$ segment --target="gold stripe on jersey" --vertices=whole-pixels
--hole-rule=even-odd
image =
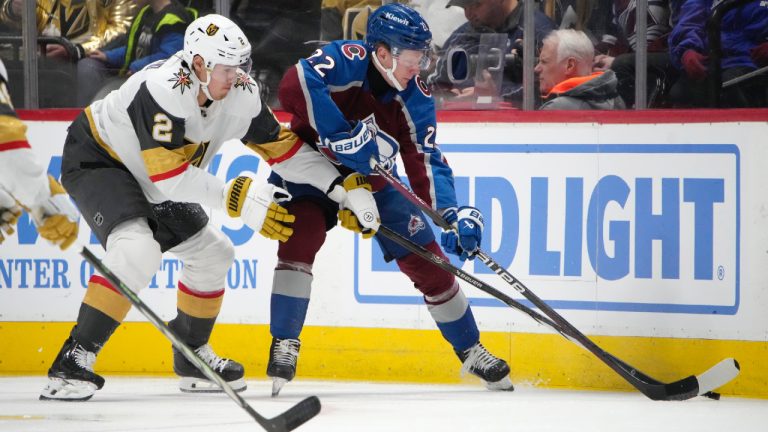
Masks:
[[[214,297],[199,297],[187,292],[180,287],[177,291],[177,305],[178,309],[190,316],[197,318],[216,318],[222,306],[223,299],[223,295],[218,295]],[[220,293],[223,294],[223,289]]]
[[[6,115],[0,115],[0,145],[7,143],[23,141],[26,142],[26,126],[22,121],[15,117]]]
[[[93,137],[100,147],[106,151],[110,157],[117,161],[121,161],[117,155],[112,149],[100,136],[96,127],[92,112],[90,106],[84,110],[89,123],[90,130]]]
[[[116,321],[121,323],[131,308],[131,304],[129,300],[112,288],[108,281],[102,277],[94,274],[89,281],[85,297],[83,302],[107,315]]]
[[[151,180],[154,182],[173,177],[183,172],[190,164],[195,157],[203,157],[199,152],[201,144],[195,143],[190,143],[176,149],[170,149],[160,146],[148,149],[142,150],[141,154]]]
[[[246,141],[245,145],[259,155],[270,165],[281,162],[290,158],[297,152],[303,143],[296,134],[289,129],[281,125],[279,134],[274,141],[261,144]]]

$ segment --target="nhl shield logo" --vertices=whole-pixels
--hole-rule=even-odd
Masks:
[[[206,30],[206,34],[209,36],[213,36],[218,32],[219,28],[219,27],[214,24],[210,24],[207,28]]]
[[[412,237],[421,230],[425,229],[426,225],[420,216],[416,215],[411,215],[410,220],[408,224],[408,230],[411,237]]]
[[[103,215],[99,212],[98,212],[94,215],[93,219],[96,225],[98,226],[102,226],[104,221],[104,219]]]

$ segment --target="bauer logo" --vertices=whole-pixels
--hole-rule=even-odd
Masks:
[[[456,173],[464,174],[455,181],[459,205],[470,204],[480,209],[486,219],[482,248],[497,262],[555,308],[568,309],[687,313],[700,314],[735,314],[739,307],[739,239],[740,221],[739,152],[736,145],[480,145],[442,145]],[[360,260],[372,260],[370,275],[360,271],[358,301],[413,302],[407,295],[377,295],[391,289],[386,275],[397,270],[384,262],[378,251],[360,247]],[[453,264],[510,293],[515,291],[479,260],[464,264],[452,258]],[[501,305],[495,299],[477,298],[475,304],[493,306]]]

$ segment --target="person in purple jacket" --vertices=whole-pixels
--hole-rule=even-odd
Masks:
[[[286,205],[296,217],[293,238],[278,246],[278,260],[273,279],[270,326],[272,339],[267,375],[273,378],[273,396],[295,376],[302,331],[310,298],[313,264],[329,230],[340,220],[343,227],[362,233],[365,239],[375,235],[386,261],[394,261],[420,292],[433,319],[467,371],[481,378],[490,390],[513,390],[508,363],[487,351],[480,342],[480,334],[468,301],[452,274],[432,267],[426,261],[390,240],[375,234],[381,224],[435,253],[444,256],[422,212],[379,176],[372,175],[371,158],[396,175],[395,157],[399,152],[413,191],[451,223],[457,223],[458,232],[443,232],[441,242],[446,251],[460,256],[464,260],[472,258],[482,239],[483,219],[478,208],[457,205],[453,173],[436,142],[436,119],[434,102],[428,87],[418,74],[430,65],[429,51],[432,35],[426,22],[415,10],[401,4],[391,3],[379,8],[369,17],[365,42],[345,40],[331,42],[287,71],[280,85],[279,96],[283,109],[292,114],[291,129],[304,143],[286,155],[304,161],[307,149],[326,156],[305,165],[303,181],[288,181],[274,172],[269,181],[290,191],[292,198]],[[343,203],[352,201],[366,198],[369,204],[350,212]]]
[[[709,57],[710,48],[707,36],[706,23],[712,12],[713,0],[683,0],[679,8],[679,17],[671,33],[669,40],[672,64],[682,72],[682,76],[671,90],[671,96],[676,106],[685,107],[707,106],[707,92],[706,81],[710,70]],[[723,56],[721,60],[723,82],[755,70],[759,67],[768,65],[768,1],[754,1],[745,4],[725,14],[721,24],[721,42]],[[724,107],[766,107],[767,74],[761,77],[745,81],[722,90],[722,103]]]
[[[185,8],[178,0],[152,0],[137,13],[132,22],[123,44],[107,50],[95,50],[77,64],[78,106],[86,106],[106,90],[118,88],[127,77],[156,61],[166,59],[183,48],[184,30],[198,16],[194,9]]]

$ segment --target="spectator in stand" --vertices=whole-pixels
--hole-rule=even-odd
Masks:
[[[40,76],[40,107],[73,107],[76,103],[76,63],[95,50],[103,48],[126,33],[140,1],[124,0],[86,0],[74,1],[36,0],[36,12],[37,32],[39,36],[60,37],[67,40],[60,43],[50,43],[45,46],[45,51],[39,64]],[[24,0],[0,0],[0,24],[17,32],[21,32],[22,14]],[[9,69],[15,69],[15,65],[9,64]]]
[[[185,28],[196,18],[196,11],[186,8],[176,0],[151,0],[148,5],[144,6],[134,18],[124,43],[112,49],[104,51],[97,49],[88,54],[88,57],[78,62],[77,69],[78,93],[78,106],[85,106],[91,103],[97,93],[104,95],[105,90],[116,89],[131,75],[151,63],[169,57],[182,49]]]
[[[535,69],[539,79],[539,86],[545,102],[540,109],[545,110],[605,110],[624,109],[625,105],[617,91],[617,80],[614,72],[610,70],[593,72],[594,50],[592,42],[586,34],[581,31],[570,29],[552,31],[544,40],[538,63]]]
[[[522,47],[523,29],[522,25],[524,6],[520,0],[450,0],[446,7],[455,6],[463,8],[468,22],[456,29],[444,44],[443,49],[446,53],[452,48],[461,47],[470,55],[478,53],[481,33],[506,33],[508,37],[504,53],[512,53],[517,60],[506,64],[500,89],[490,88],[494,85],[488,81],[475,82],[472,78],[457,86],[450,80],[448,72],[449,59],[444,56],[439,57],[435,70],[428,79],[429,83],[435,85],[437,90],[446,90],[459,98],[469,98],[481,93],[497,94],[517,105],[522,99]],[[535,12],[535,37],[537,46],[548,33],[556,28],[556,24],[537,8]],[[454,76],[466,76],[470,68],[465,61],[457,61],[453,63]],[[487,78],[486,70],[483,75]]]
[[[107,43],[126,32],[135,11],[135,2],[128,0],[91,0],[64,2],[52,0],[37,0],[37,28],[38,34],[48,36],[59,36],[69,39],[77,48],[74,61],[80,60],[93,51],[104,47]],[[21,18],[24,0],[0,0],[0,22],[12,28],[21,29]],[[48,45],[46,53],[46,57],[66,60],[70,60],[70,55],[62,45]],[[70,17],[64,21],[59,17]]]
[[[705,24],[710,16],[713,4],[713,0],[684,0],[681,5],[679,18],[670,35],[670,48],[672,63],[682,72],[682,76],[672,88],[671,97],[677,107],[708,107],[708,93],[707,80],[711,65],[709,61],[710,48]],[[723,55],[721,61],[723,82],[753,71],[759,67],[768,64],[768,2],[763,1],[746,3],[725,14],[721,23],[721,46]],[[764,74],[755,78],[746,80],[722,90],[721,101],[723,107],[765,107],[768,103],[768,77]]]
[[[625,0],[614,0],[612,7],[612,21],[608,31],[596,47],[598,54],[595,59],[595,70],[614,70],[618,81],[618,91],[629,108],[635,104],[636,49],[637,44],[636,25],[636,3]],[[647,18],[647,64],[648,106],[663,105],[666,93],[677,78],[677,70],[671,65],[667,40],[671,29],[671,9],[669,0],[649,0]]]

